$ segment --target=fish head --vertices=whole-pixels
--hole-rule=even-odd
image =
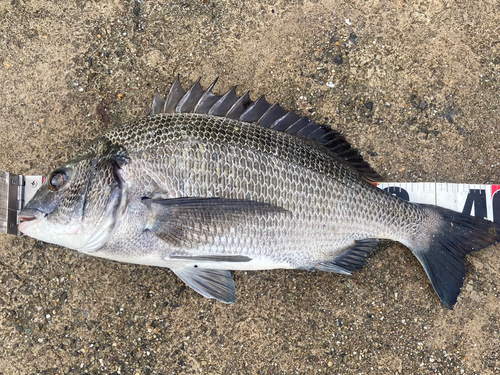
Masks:
[[[112,236],[117,227],[126,207],[124,203],[124,192],[125,184],[123,180],[119,164],[111,158],[92,155],[95,157],[84,157],[68,163],[52,171],[47,177],[41,187],[20,213],[19,217],[21,221],[18,229],[24,234],[37,239],[80,251],[90,253],[104,245]]]

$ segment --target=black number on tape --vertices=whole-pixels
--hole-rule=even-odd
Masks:
[[[474,207],[474,217],[488,218],[487,217],[486,195],[485,190],[470,189],[463,209],[462,213],[465,214],[471,215],[473,205]]]

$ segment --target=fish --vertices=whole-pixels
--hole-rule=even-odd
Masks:
[[[95,256],[116,261],[169,268],[187,285],[203,296],[228,303],[235,303],[235,285],[230,270],[295,269],[349,274],[362,268],[380,240],[396,241],[408,247],[422,265],[435,291],[445,307],[452,309],[464,284],[466,255],[498,243],[500,228],[492,222],[435,206],[409,203],[373,185],[382,178],[337,130],[285,110],[278,103],[270,104],[263,95],[253,102],[248,91],[238,97],[235,87],[220,96],[212,92],[217,79],[204,91],[199,79],[186,91],[177,77],[165,98],[156,92],[148,116],[108,129],[69,161],[48,173],[45,182],[20,213],[20,231],[27,236]]]

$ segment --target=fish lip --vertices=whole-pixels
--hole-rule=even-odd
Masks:
[[[36,220],[36,216],[31,216],[20,214],[19,216],[19,220],[22,222],[27,222],[31,221]]]
[[[40,219],[46,217],[48,214],[36,209],[24,208],[18,215],[19,224],[18,229],[22,232],[28,228]]]
[[[39,222],[40,224],[40,219],[37,218],[33,216],[20,215],[19,218],[20,218],[20,222],[18,226],[19,231],[24,234],[32,227],[35,226],[35,228]]]
[[[37,219],[44,213],[37,209],[33,208],[26,207],[21,210],[22,211],[18,214],[18,218],[22,221],[31,221]]]

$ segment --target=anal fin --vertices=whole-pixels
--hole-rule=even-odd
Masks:
[[[203,296],[207,298],[216,299],[227,304],[231,304],[235,302],[235,286],[230,272],[226,270],[220,270],[197,268],[181,268],[172,270],[184,283]]]
[[[376,247],[379,241],[378,239],[370,238],[369,239],[357,240],[354,245],[330,261],[317,263],[314,267],[315,269],[330,272],[345,274],[349,274],[353,271],[361,269],[364,265],[367,258]]]

